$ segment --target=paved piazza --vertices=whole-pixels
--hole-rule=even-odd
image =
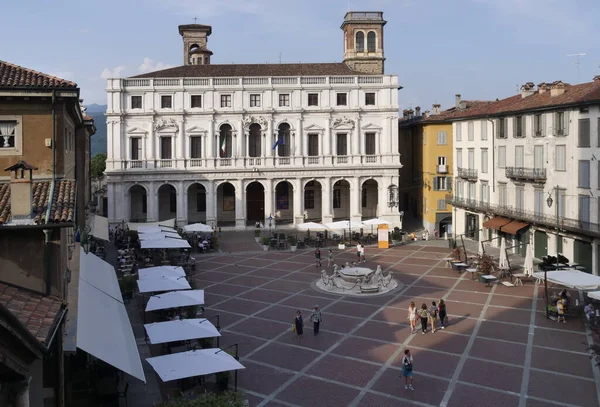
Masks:
[[[403,284],[392,293],[384,296],[364,298],[326,294],[311,287],[321,269],[315,267],[312,251],[211,255],[198,257],[196,276],[198,287],[205,289],[207,317],[219,313],[222,329],[221,348],[238,342],[242,362],[247,368],[239,373],[239,388],[246,393],[252,406],[377,406],[527,407],[552,406],[599,406],[598,373],[586,352],[587,337],[579,320],[571,320],[564,324],[545,320],[543,310],[543,288],[527,283],[521,287],[494,285],[491,289],[465,275],[459,276],[443,264],[449,249],[428,245],[415,244],[384,250],[367,247],[367,268],[381,265],[384,271],[392,270],[396,279]],[[420,305],[442,298],[446,300],[451,325],[443,331],[410,334],[406,308],[411,300]],[[401,354],[407,346],[414,355],[415,391],[405,390],[400,367]],[[314,336],[308,319],[312,307],[318,304],[324,313],[320,335]],[[297,340],[290,329],[297,308],[302,310],[305,321],[304,337]],[[355,260],[354,250],[348,249],[344,252],[336,251],[336,264]]]

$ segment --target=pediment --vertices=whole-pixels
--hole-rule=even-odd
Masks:
[[[127,129],[127,134],[146,134],[148,133],[147,130],[144,129],[139,127],[134,127],[128,130]]]
[[[316,131],[321,132],[325,130],[324,128],[315,124],[312,124],[303,128],[305,129],[303,130],[308,131]]]
[[[354,124],[346,123],[342,123],[331,127],[334,129],[337,130],[350,130],[354,129]]]
[[[193,126],[193,127],[187,129],[186,132],[187,133],[207,133],[207,130],[201,127],[197,126]]]
[[[382,127],[371,123],[369,123],[363,126],[362,127],[363,130],[380,131],[382,130]]]

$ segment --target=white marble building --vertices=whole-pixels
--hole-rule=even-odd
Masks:
[[[520,94],[466,111],[453,119],[454,167],[455,180],[453,196],[449,200],[454,206],[454,223],[456,232],[481,241],[504,235],[511,250],[524,254],[526,245],[533,244],[535,258],[561,253],[572,261],[582,264],[590,272],[597,274],[600,255],[600,120],[600,75],[591,82],[570,86],[559,81],[549,84],[542,83],[536,87],[531,83],[522,86]],[[557,240],[557,225],[560,236]],[[491,244],[498,245],[498,239]]]
[[[265,223],[293,224],[311,220],[325,222],[350,218],[356,220],[380,217],[399,225],[398,208],[388,204],[397,189],[400,164],[397,121],[399,84],[397,76],[383,74],[383,14],[348,12],[343,23],[345,54],[343,63],[231,65],[211,65],[207,41],[212,28],[196,24],[179,27],[184,43],[184,65],[131,78],[108,79],[108,156],[107,161],[108,213],[110,221],[157,221],[176,218],[179,225],[198,221],[241,229],[258,221]]]

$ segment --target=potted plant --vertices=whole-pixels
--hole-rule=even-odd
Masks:
[[[297,240],[295,236],[291,235],[288,238],[288,243],[289,241],[291,251],[294,252],[297,250]]]
[[[461,253],[460,248],[456,247],[452,250],[452,256],[455,260],[460,261],[461,259]]]
[[[556,306],[554,305],[547,305],[548,314],[550,319],[556,321],[558,318],[558,311]]]
[[[398,230],[394,229],[394,230],[391,234],[392,243],[395,245],[398,245],[402,240],[402,234],[398,228]]]
[[[230,377],[230,372],[220,372],[216,373],[216,380],[217,388],[221,391],[227,391]]]
[[[346,247],[346,242],[342,240],[338,244],[338,249],[340,250],[344,250]]]
[[[208,349],[213,348],[213,344],[214,340],[213,338],[200,338],[202,339],[198,339],[198,343],[202,349]]]
[[[484,275],[488,275],[492,273],[493,269],[493,261],[491,257],[487,255],[483,255],[478,257],[478,261],[477,272],[480,274]]]
[[[260,243],[261,239],[260,234],[261,236],[261,232],[260,229],[255,229],[254,233],[255,241],[258,243]]]
[[[262,246],[264,251],[268,251],[269,247],[270,241],[269,237],[264,236],[263,238],[262,236]]]

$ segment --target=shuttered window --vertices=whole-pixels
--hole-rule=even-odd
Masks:
[[[524,167],[524,146],[516,146],[515,149],[515,167],[520,168]]]
[[[584,119],[579,119],[578,124],[578,147],[590,147],[590,118]]]
[[[473,169],[475,168],[475,164],[474,149],[468,149],[468,169]]]
[[[457,168],[462,168],[462,149],[456,149],[456,162]]]
[[[537,169],[543,169],[544,167],[544,146],[542,145],[538,145],[534,146],[534,168]]]
[[[555,148],[555,170],[558,171],[566,171],[566,145],[556,145]]]
[[[447,143],[447,133],[444,131],[439,131],[437,137],[437,144],[440,145],[446,145]]]
[[[586,160],[581,160],[579,161],[578,176],[578,187],[583,188],[589,188],[590,186],[590,161]]]
[[[457,124],[456,122],[456,141],[462,141],[461,127],[462,123],[458,122]]]
[[[368,155],[375,155],[376,153],[376,133],[365,133],[365,154]]]
[[[501,168],[505,168],[506,166],[506,147],[504,146],[499,146],[498,149],[498,167]]]
[[[534,211],[536,215],[541,215],[543,212],[544,197],[543,196],[543,190],[539,189],[535,189],[534,192]]]
[[[524,208],[524,188],[521,186],[517,186],[515,190],[516,194],[515,198],[516,198],[515,206],[517,211],[522,211]]]
[[[567,111],[554,112],[553,123],[553,132],[555,136],[567,136],[569,132],[569,112]]]
[[[487,124],[488,126],[487,120],[483,120],[482,122],[481,120],[481,140],[486,140],[488,139],[487,134]]]
[[[578,207],[579,212],[578,217],[579,221],[583,222],[587,222],[586,223],[590,221],[590,197],[587,195],[580,195],[579,198],[579,209]]]
[[[501,207],[506,207],[507,203],[507,187],[505,183],[501,183],[503,184],[498,184],[499,198],[499,202],[498,202]]]
[[[474,122],[470,121],[468,124],[468,141],[473,141],[474,139]]]
[[[161,159],[172,159],[172,138],[170,137],[161,137],[160,140],[161,142],[160,147]]]
[[[481,149],[481,172],[483,173],[487,173],[488,171],[488,150],[486,147],[485,149]]]

